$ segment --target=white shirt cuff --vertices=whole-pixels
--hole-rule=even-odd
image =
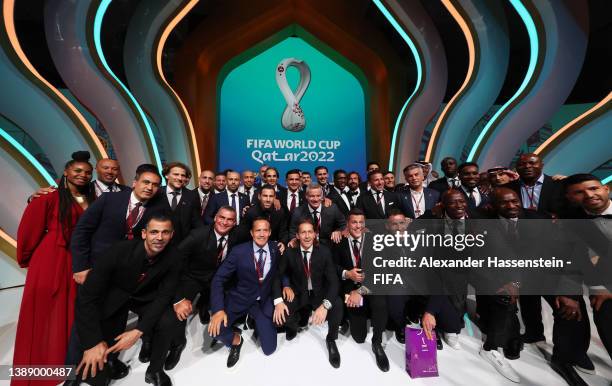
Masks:
[[[182,298],[181,300],[173,304],[175,306],[185,300],[186,300],[186,298]]]
[[[283,302],[283,301],[282,297],[281,297],[274,299],[273,303],[274,305],[275,306]]]
[[[347,270],[344,270],[343,269],[342,274],[341,276],[343,280],[346,280],[346,276]]]

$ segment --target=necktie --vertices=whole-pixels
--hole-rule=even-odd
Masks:
[[[294,210],[297,204],[296,201],[296,194],[294,193],[292,193],[291,196],[290,211],[293,211],[293,208]]]
[[[384,206],[383,208],[381,197],[382,199],[382,192],[380,191],[376,191],[376,201],[377,205],[383,214],[385,213],[384,210]]]
[[[318,233],[320,224],[319,222],[318,211],[316,210],[312,212],[312,216],[314,228],[315,233]]]
[[[518,225],[517,221],[513,221],[509,219],[507,221],[507,232],[508,238],[511,244],[513,245],[517,244],[519,240],[519,236],[517,227]]]
[[[452,223],[452,234],[455,235],[459,234],[460,233],[459,230],[460,221],[458,220],[453,220]]]
[[[471,190],[470,188],[468,199],[470,207],[475,208],[476,208],[476,201],[474,193],[474,189],[476,188],[472,188]]]
[[[142,207],[142,203],[138,202],[130,212],[126,220],[126,235],[129,240],[133,239],[133,235],[132,228],[136,225],[141,205]]]
[[[225,236],[223,236],[218,240],[217,253],[217,266],[221,264],[223,257],[223,251],[225,247]]]
[[[236,205],[236,195],[237,194],[233,193],[231,195],[231,205],[236,211],[236,213],[238,213],[238,209]]]
[[[352,245],[353,254],[355,257],[355,266],[360,268],[361,267],[360,262],[361,264],[360,257],[361,259],[360,254],[359,242],[356,238],[352,240],[353,246]]]
[[[203,215],[209,198],[209,194],[204,194],[202,198],[201,205],[201,215]]]
[[[175,191],[170,192],[170,193],[173,197],[171,203],[171,209],[174,210],[178,204],[178,198],[179,192]]]
[[[304,269],[307,277],[311,276],[310,275],[310,269],[307,256],[309,252],[307,251],[303,251],[303,259]]]
[[[257,270],[259,281],[262,281],[264,276],[264,256],[265,250],[261,248],[258,251],[259,256],[257,262]]]

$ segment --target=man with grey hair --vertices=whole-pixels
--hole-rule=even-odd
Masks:
[[[291,218],[289,229],[289,247],[297,247],[296,235],[299,222],[305,218],[310,219],[313,223],[318,240],[323,244],[330,247],[332,242],[337,243],[341,241],[342,233],[346,226],[346,221],[344,216],[335,204],[328,206],[322,205],[323,201],[323,189],[321,185],[315,183],[308,186],[306,190],[306,204],[296,208]]]
[[[405,167],[403,172],[407,182],[404,187],[396,192],[403,212],[409,217],[414,219],[423,215],[426,211],[430,210],[439,202],[440,196],[439,192],[430,188],[424,187],[424,175],[422,166],[416,162]]]

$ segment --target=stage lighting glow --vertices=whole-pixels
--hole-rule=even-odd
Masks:
[[[147,134],[153,150],[154,160],[161,174],[162,171],[162,164],[157,145],[156,140],[149,122],[144,112],[136,99],[125,85],[118,78],[111,69],[106,61],[101,44],[101,29],[104,16],[106,11],[112,0],[102,0],[96,12],[94,20],[94,45],[101,62],[105,69],[115,80],[128,96],[133,104],[136,108],[141,118],[145,125]]]
[[[382,1],[378,0],[373,0],[373,2],[402,38],[408,45],[414,57],[417,69],[417,81],[414,90],[404,104],[397,118],[392,136],[392,141],[390,151],[388,170],[393,171],[396,144],[400,124],[404,115],[406,109],[421,86],[422,78],[422,60],[415,44],[410,37],[384,5]]]
[[[534,21],[529,12],[520,0],[510,0],[510,2],[519,15],[527,30],[530,42],[530,59],[528,68],[524,79],[516,93],[497,111],[481,131],[476,140],[472,146],[466,161],[474,161],[477,157],[484,139],[491,129],[497,122],[502,113],[521,95],[531,80],[535,71],[539,50],[539,46],[537,30]]]

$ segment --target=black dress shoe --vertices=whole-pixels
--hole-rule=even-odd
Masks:
[[[75,379],[73,380],[66,380],[63,384],[63,386],[79,386],[81,383],[81,377],[77,374]]]
[[[377,365],[380,370],[384,372],[390,371],[389,370],[389,362],[385,352],[381,344],[379,343],[373,343],[372,345],[372,349],[374,353],[376,360]]]
[[[521,339],[517,338],[518,339],[513,339],[509,341],[508,340],[507,346],[503,349],[504,355],[507,359],[512,360],[514,360],[519,359],[521,350],[523,349],[523,343]]]
[[[230,368],[234,366],[238,361],[240,357],[240,352],[243,342],[243,340],[241,336],[240,339],[240,343],[237,345],[232,345],[230,351],[227,361],[227,367]]]
[[[297,335],[297,331],[292,329],[286,329],[286,340],[289,341],[293,340],[296,336]]]
[[[326,340],[327,350],[328,348],[329,360],[330,364],[335,368],[339,368],[341,360],[339,352],[336,344],[334,340]]]
[[[210,321],[210,314],[209,312],[204,310],[200,310],[199,313],[199,319],[201,323],[202,324],[204,325],[209,323]]]
[[[441,339],[441,335],[440,333],[436,333],[436,346],[437,350],[443,350],[443,344]]]
[[[542,341],[546,341],[545,337],[543,335],[539,336],[530,336],[523,334],[521,336],[521,342],[529,344],[534,343]]]
[[[186,344],[186,341],[178,346],[171,348],[169,353],[165,361],[164,368],[166,370],[172,370],[178,363],[180,359],[182,353],[185,348]]]
[[[395,336],[398,342],[402,344],[405,344],[405,329],[403,328],[399,328],[395,330]]]
[[[151,372],[147,369],[146,373],[145,374],[145,382],[147,383],[151,383],[155,386],[170,386],[173,384],[172,383],[168,375],[162,370],[161,370],[157,372]]]
[[[106,364],[109,368],[112,380],[116,380],[121,379],[127,376],[129,372],[129,367],[117,358],[110,360],[110,358]]]
[[[141,363],[146,363],[150,361],[151,354],[152,350],[151,338],[147,336],[146,336],[142,338],[142,343],[141,350],[140,350],[138,358]]]
[[[348,320],[344,320],[339,327],[339,333],[343,335],[345,335],[348,333],[349,329],[349,324]]]
[[[550,364],[552,369],[558,373],[570,386],[588,386],[586,382],[580,377],[571,364],[556,362],[558,361],[551,361]]]

